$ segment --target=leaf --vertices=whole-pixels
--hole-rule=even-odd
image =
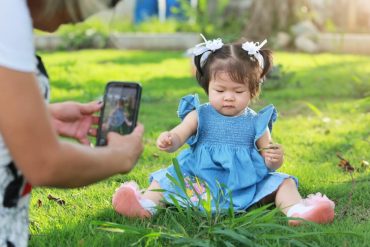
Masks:
[[[318,117],[321,117],[323,114],[322,113],[316,106],[309,102],[304,101],[303,103],[307,105]]]
[[[59,205],[64,206],[66,204],[64,200],[53,196],[50,194],[49,194],[47,198],[50,200],[52,200],[58,203]]]
[[[183,211],[184,211],[183,209],[176,198],[171,194],[169,194],[170,199],[171,197],[172,202],[180,213],[183,215],[184,215]]]
[[[177,226],[178,230],[180,230],[184,236],[189,237],[189,236],[185,228],[177,221],[173,215],[171,215],[171,218],[170,218],[173,223]]]
[[[231,243],[227,241],[224,241],[223,244],[227,247],[234,247],[236,246]]]
[[[355,170],[353,166],[350,163],[350,162],[342,157],[341,154],[338,153],[336,154],[337,156],[340,160],[339,164],[337,165],[340,167],[346,172],[353,172]]]
[[[98,226],[97,227],[97,229],[110,232],[119,233],[124,233],[132,235],[144,235],[150,232],[150,231],[145,228],[141,228],[132,226],[129,226],[121,224],[110,222],[98,221],[94,221],[90,224]]]
[[[235,218],[233,222],[235,223],[233,224],[244,224],[242,225],[254,224],[258,222],[260,222],[264,219],[263,216],[266,215],[271,215],[271,218],[276,217],[276,213],[278,212],[278,209],[272,210],[268,210],[266,209],[272,205],[270,204],[268,204],[263,206],[249,211],[245,214],[240,217]]]
[[[173,165],[175,169],[176,174],[178,178],[179,182],[181,186],[180,188],[182,189],[185,194],[186,194],[186,188],[184,178],[182,174],[182,172],[179,164],[177,160],[178,159],[173,159]]]
[[[365,160],[362,160],[361,163],[361,167],[365,169],[369,168],[369,162]]]
[[[179,238],[177,239],[176,239],[171,242],[172,246],[174,245],[185,246],[195,246],[204,247],[208,247],[212,246],[209,240],[198,239],[188,238]]]
[[[211,192],[208,185],[205,186],[206,190],[206,194],[207,196],[206,200],[205,200],[201,198],[202,205],[203,207],[206,211],[209,217],[211,217],[212,201]]]
[[[169,195],[171,198],[172,199],[171,195],[175,195],[179,198],[183,199],[182,203],[183,202],[185,204],[192,205],[190,201],[189,201],[187,196],[186,191],[184,192],[185,196],[180,195],[179,193],[176,193],[172,191],[169,194]],[[166,177],[175,185],[180,188],[181,188],[181,186],[179,182],[175,178],[168,174],[166,174]]]
[[[228,193],[230,196],[230,204],[228,209],[229,215],[231,221],[234,219],[235,213],[233,205],[232,192],[230,191],[228,191]]]
[[[158,158],[159,156],[159,154],[157,153],[153,153],[152,155],[154,158]]]
[[[221,235],[227,237],[228,237],[243,244],[247,244],[251,246],[253,246],[253,241],[252,241],[245,236],[237,232],[230,229],[216,229],[212,231],[212,233]]]
[[[40,198],[39,200],[38,198],[37,203],[38,208],[42,207],[42,202]]]
[[[294,239],[290,239],[292,240],[289,240],[289,246],[306,247],[307,245],[298,240]]]

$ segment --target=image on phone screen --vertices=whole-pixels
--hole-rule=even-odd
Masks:
[[[131,133],[135,127],[137,118],[138,110],[138,88],[131,86],[131,87],[118,84],[112,84],[107,86],[105,95],[104,100],[104,104],[98,132],[98,136],[97,145],[99,146],[106,145],[107,141],[106,139],[108,132],[112,131],[118,133],[122,135]]]

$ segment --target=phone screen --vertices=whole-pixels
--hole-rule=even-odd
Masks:
[[[138,83],[116,82],[111,82],[107,84],[104,97],[104,103],[103,108],[101,112],[98,129],[96,146],[103,146],[107,144],[107,134],[111,131],[116,132],[122,135],[131,133],[134,128],[135,128],[138,115],[141,92],[141,88]]]

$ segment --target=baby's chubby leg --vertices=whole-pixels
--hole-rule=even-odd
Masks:
[[[297,187],[295,181],[291,178],[289,178],[284,180],[284,181],[279,187],[276,193],[275,202],[276,206],[286,215],[287,215],[288,210],[294,205],[298,203],[302,200],[302,198],[297,189]]]
[[[324,224],[332,222],[334,218],[334,203],[330,200],[324,195],[322,196],[319,192],[315,195],[309,195],[307,199],[302,199],[299,193],[295,184],[294,180],[290,178],[285,180],[278,189],[275,200],[276,205],[281,209],[283,213],[290,217],[301,218],[305,220],[321,224]],[[289,220],[289,224],[295,226],[299,225],[303,222],[300,220]]]
[[[150,218],[156,211],[156,206],[160,204],[163,194],[160,192],[150,191],[152,190],[161,189],[159,183],[154,180],[143,195],[139,190],[139,186],[133,181],[127,182],[121,185],[116,191],[113,196],[112,200],[112,204],[116,212],[127,217],[134,218]]]
[[[149,187],[147,189],[142,196],[144,198],[148,199],[152,201],[157,205],[159,205],[163,206],[162,200],[163,198],[163,193],[155,190],[160,190],[161,188],[159,184],[156,180],[153,180]]]

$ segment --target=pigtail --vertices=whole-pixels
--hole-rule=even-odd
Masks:
[[[204,66],[202,59],[202,56],[205,54],[202,54],[194,56],[194,64],[196,68],[196,72],[195,75],[198,83],[205,91],[208,95],[208,85],[207,80],[205,77],[204,72],[202,68],[202,66]]]
[[[194,64],[196,68],[196,72],[198,72],[195,74],[202,76],[203,74],[201,66],[201,58],[203,54],[198,55],[194,56]]]
[[[263,62],[264,64],[262,72],[260,78],[263,79],[264,79],[267,73],[272,69],[273,63],[273,59],[271,50],[265,49],[259,51],[263,58]]]

